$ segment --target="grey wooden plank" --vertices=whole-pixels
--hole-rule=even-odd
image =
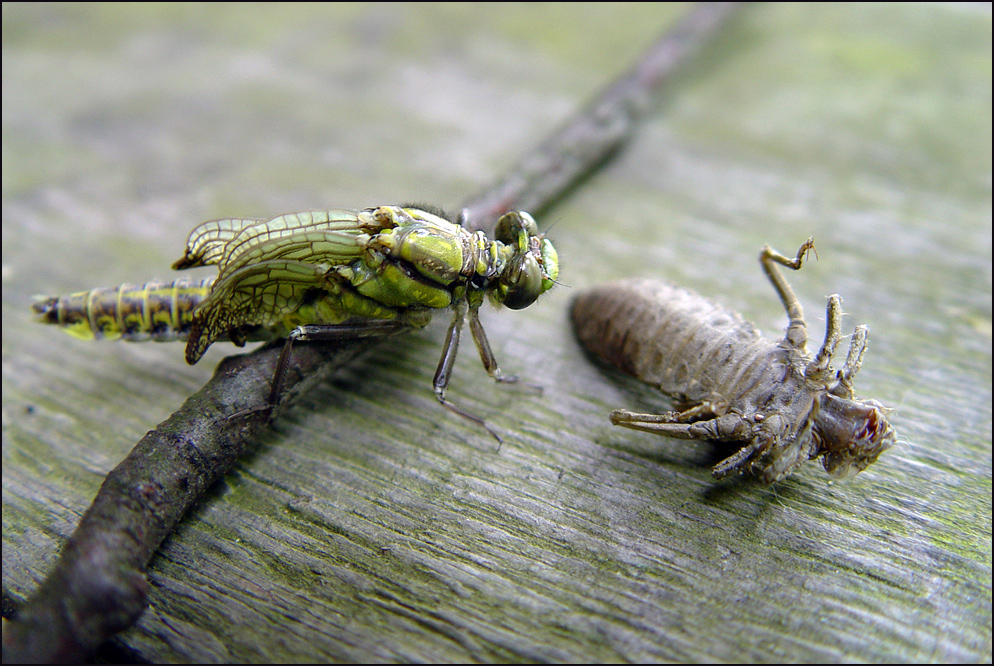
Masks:
[[[990,12],[947,6],[774,6],[752,7],[648,122],[632,146],[543,220],[561,251],[564,285],[524,312],[487,313],[485,324],[504,368],[546,388],[542,396],[489,383],[470,348],[459,360],[450,394],[508,436],[499,453],[484,432],[437,407],[429,387],[444,329],[441,324],[371,353],[291,411],[167,542],[151,565],[152,607],[120,641],[152,660],[817,660],[990,661],[991,495]],[[106,474],[141,436],[201,385],[229,346],[190,369],[176,345],[83,344],[28,321],[30,296],[167,276],[190,227],[203,219],[416,200],[453,204],[480,188],[638,55],[680,10],[638,5],[468,7],[457,6],[227,7],[9,6],[3,5],[3,588],[22,599],[35,588]],[[851,324],[870,324],[870,350],[856,389],[889,405],[903,442],[853,482],[833,485],[814,464],[773,489],[710,481],[711,449],[611,428],[605,417],[611,408],[659,409],[664,398],[588,363],[573,341],[564,311],[577,288],[628,275],[661,275],[742,311],[774,336],[785,322],[755,257],[765,241],[787,251],[812,234],[822,258],[790,278],[812,321],[820,321],[827,293],[842,294]]]

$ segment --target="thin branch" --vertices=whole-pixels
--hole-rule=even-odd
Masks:
[[[461,208],[468,210],[468,228],[488,230],[505,211],[518,209],[529,211],[537,218],[621,147],[634,131],[640,118],[649,110],[655,94],[680,65],[684,65],[709,39],[741,3],[700,3],[659,39],[630,70],[613,82],[585,108],[570,118],[542,144],[530,152],[501,179],[465,202]]]
[[[144,573],[148,562],[185,513],[213,483],[226,474],[269,420],[265,407],[280,348],[269,345],[246,355],[228,357],[220,364],[211,380],[174,414],[141,439],[126,459],[110,472],[61,555],[55,569],[13,621],[4,625],[3,662],[81,661],[87,659],[102,642],[135,622],[147,605],[148,584]],[[601,163],[629,137],[652,96],[669,75],[708,39],[731,11],[735,3],[705,3],[697,6],[653,47],[641,61],[499,181],[465,203],[472,228],[490,228],[502,212],[514,209],[542,212]],[[297,345],[289,365],[282,408],[291,405],[309,386],[331,375],[377,341],[368,339],[336,344]]]

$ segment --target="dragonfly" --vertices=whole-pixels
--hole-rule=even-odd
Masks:
[[[381,336],[426,326],[436,310],[451,309],[453,314],[432,383],[437,400],[448,409],[480,425],[500,441],[500,437],[480,418],[445,398],[466,319],[485,370],[497,382],[516,382],[516,377],[501,373],[478,313],[486,299],[514,310],[528,307],[555,284],[559,271],[557,251],[527,212],[513,210],[500,217],[492,240],[482,230],[472,233],[463,227],[464,212],[453,222],[440,210],[423,204],[299,212],[266,220],[229,218],[204,222],[190,232],[183,256],[172,265],[175,270],[217,265],[217,276],[102,288],[39,300],[32,305],[36,321],[59,326],[76,338],[168,341],[186,340],[185,359],[195,365],[214,342],[229,341],[240,347],[251,341],[284,340],[266,407],[273,410],[279,402],[293,344],[300,341],[326,341]]]

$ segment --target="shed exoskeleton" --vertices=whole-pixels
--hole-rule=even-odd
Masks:
[[[812,359],[806,348],[808,333],[801,306],[777,265],[799,270],[807,253],[815,249],[809,238],[791,259],[765,245],[759,259],[787,312],[790,321],[784,339],[776,341],[765,338],[738,314],[686,289],[657,279],[634,279],[608,284],[580,294],[573,303],[572,318],[577,337],[587,350],[672,397],[677,411],[651,415],[618,409],[609,415],[613,424],[677,438],[741,442],[742,448],[712,468],[714,476],[720,479],[735,473],[750,473],[768,485],[782,479],[805,461],[821,457],[826,471],[837,478],[861,472],[897,439],[880,402],[855,398],[852,382],[862,363],[868,333],[865,324],[855,328],[843,368],[835,369],[830,365],[841,338],[842,301],[838,295],[829,296],[825,342]]]

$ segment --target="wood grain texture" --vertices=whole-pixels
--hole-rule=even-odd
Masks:
[[[542,395],[489,382],[470,345],[459,358],[449,395],[507,436],[499,452],[484,432],[438,406],[429,388],[445,327],[440,323],[368,353],[289,412],[167,541],[149,568],[152,606],[118,641],[151,661],[665,660],[989,661],[991,656],[991,14],[951,6],[770,6],[747,9],[716,49],[672,87],[629,149],[541,220],[561,252],[563,284],[526,311],[484,314],[501,367],[545,388]],[[32,594],[107,473],[140,437],[200,387],[230,348],[217,345],[197,367],[183,364],[181,345],[84,344],[28,321],[31,296],[166,277],[191,227],[214,216],[258,217],[311,208],[425,201],[451,205],[483,187],[640,53],[681,9],[638,5],[226,7],[3,5],[3,586],[17,600]],[[788,248],[814,235],[821,258],[790,279],[817,331],[826,294],[840,292],[850,318],[870,325],[870,343],[858,390],[888,405],[902,441],[852,483],[832,484],[814,464],[773,488],[711,482],[708,468],[723,452],[611,427],[606,414],[619,406],[648,412],[666,403],[647,389],[590,364],[574,341],[565,313],[573,290],[623,276],[658,275],[708,295],[778,336],[784,316],[755,260],[763,243]]]

